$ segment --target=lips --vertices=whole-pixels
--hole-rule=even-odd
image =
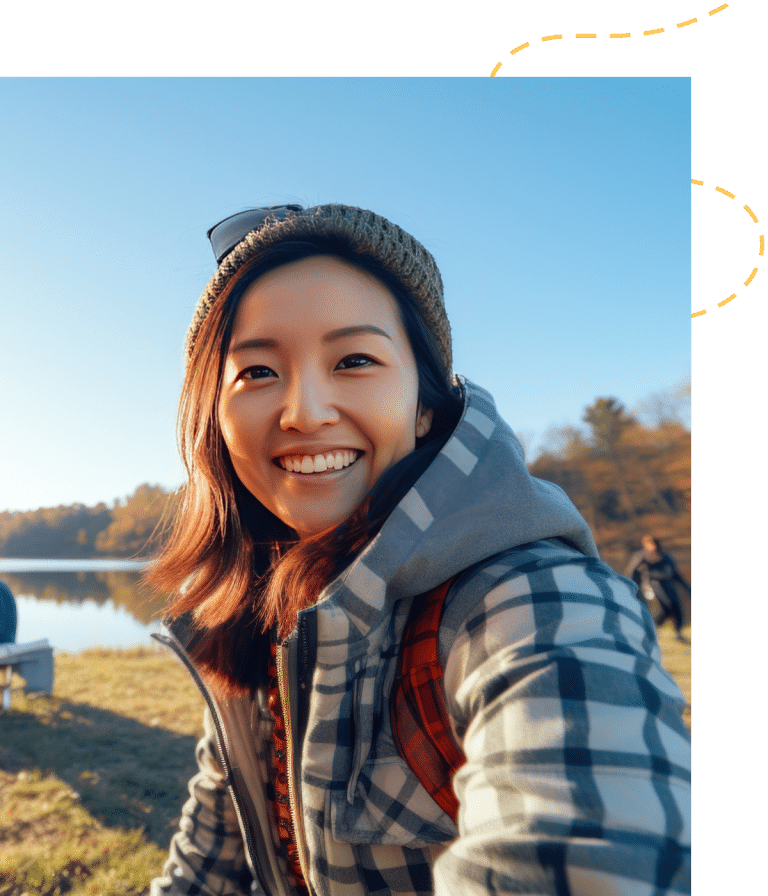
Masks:
[[[351,465],[361,456],[362,452],[350,449],[337,449],[313,455],[307,454],[290,454],[277,457],[274,462],[287,472],[309,474],[340,470]]]

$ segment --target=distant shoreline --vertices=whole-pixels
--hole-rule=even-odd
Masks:
[[[150,561],[144,560],[109,558],[80,559],[72,558],[0,558],[0,573],[62,572],[115,571],[121,570],[128,571],[141,571],[149,565]]]

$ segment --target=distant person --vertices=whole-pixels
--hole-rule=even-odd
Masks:
[[[675,584],[679,583],[690,593],[690,587],[680,574],[674,561],[670,555],[663,551],[660,541],[652,535],[646,535],[641,540],[642,550],[633,555],[627,568],[625,575],[634,580],[643,595],[648,599],[655,597],[661,609],[654,618],[655,625],[661,626],[668,618],[672,618],[678,640],[688,641],[682,634],[683,622],[683,612]]]
[[[519,443],[486,391],[452,372],[451,338],[440,273],[428,249],[401,228],[371,211],[340,205],[251,209],[226,218],[209,232],[218,267],[200,299],[189,334],[180,416],[181,447],[189,477],[172,530],[151,576],[158,589],[174,593],[165,641],[185,663],[207,700],[205,735],[197,750],[198,767],[164,873],[152,882],[152,896],[263,894],[270,896],[459,896],[463,894],[683,894],[690,886],[689,736],[681,715],[684,697],[660,664],[660,648],[636,611],[634,589],[600,560],[589,528],[560,488],[529,476]],[[477,236],[484,220],[467,207],[467,227]]]

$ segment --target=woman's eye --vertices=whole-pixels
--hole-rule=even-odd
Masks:
[[[240,373],[238,378],[244,380],[253,380],[265,378],[276,375],[272,369],[265,366],[258,365],[246,368]]]
[[[363,354],[355,354],[344,357],[338,364],[337,369],[352,369],[372,365],[378,363],[372,358]]]

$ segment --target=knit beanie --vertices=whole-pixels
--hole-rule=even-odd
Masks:
[[[351,254],[373,258],[412,296],[428,331],[432,334],[445,368],[446,378],[450,380],[452,369],[451,332],[444,304],[442,279],[433,256],[422,244],[395,224],[368,210],[337,204],[305,208],[296,205],[252,210],[234,215],[215,226],[208,232],[219,266],[199,299],[187,338],[186,353],[189,361],[201,327],[211,309],[241,271],[283,241],[317,238],[338,240]]]

